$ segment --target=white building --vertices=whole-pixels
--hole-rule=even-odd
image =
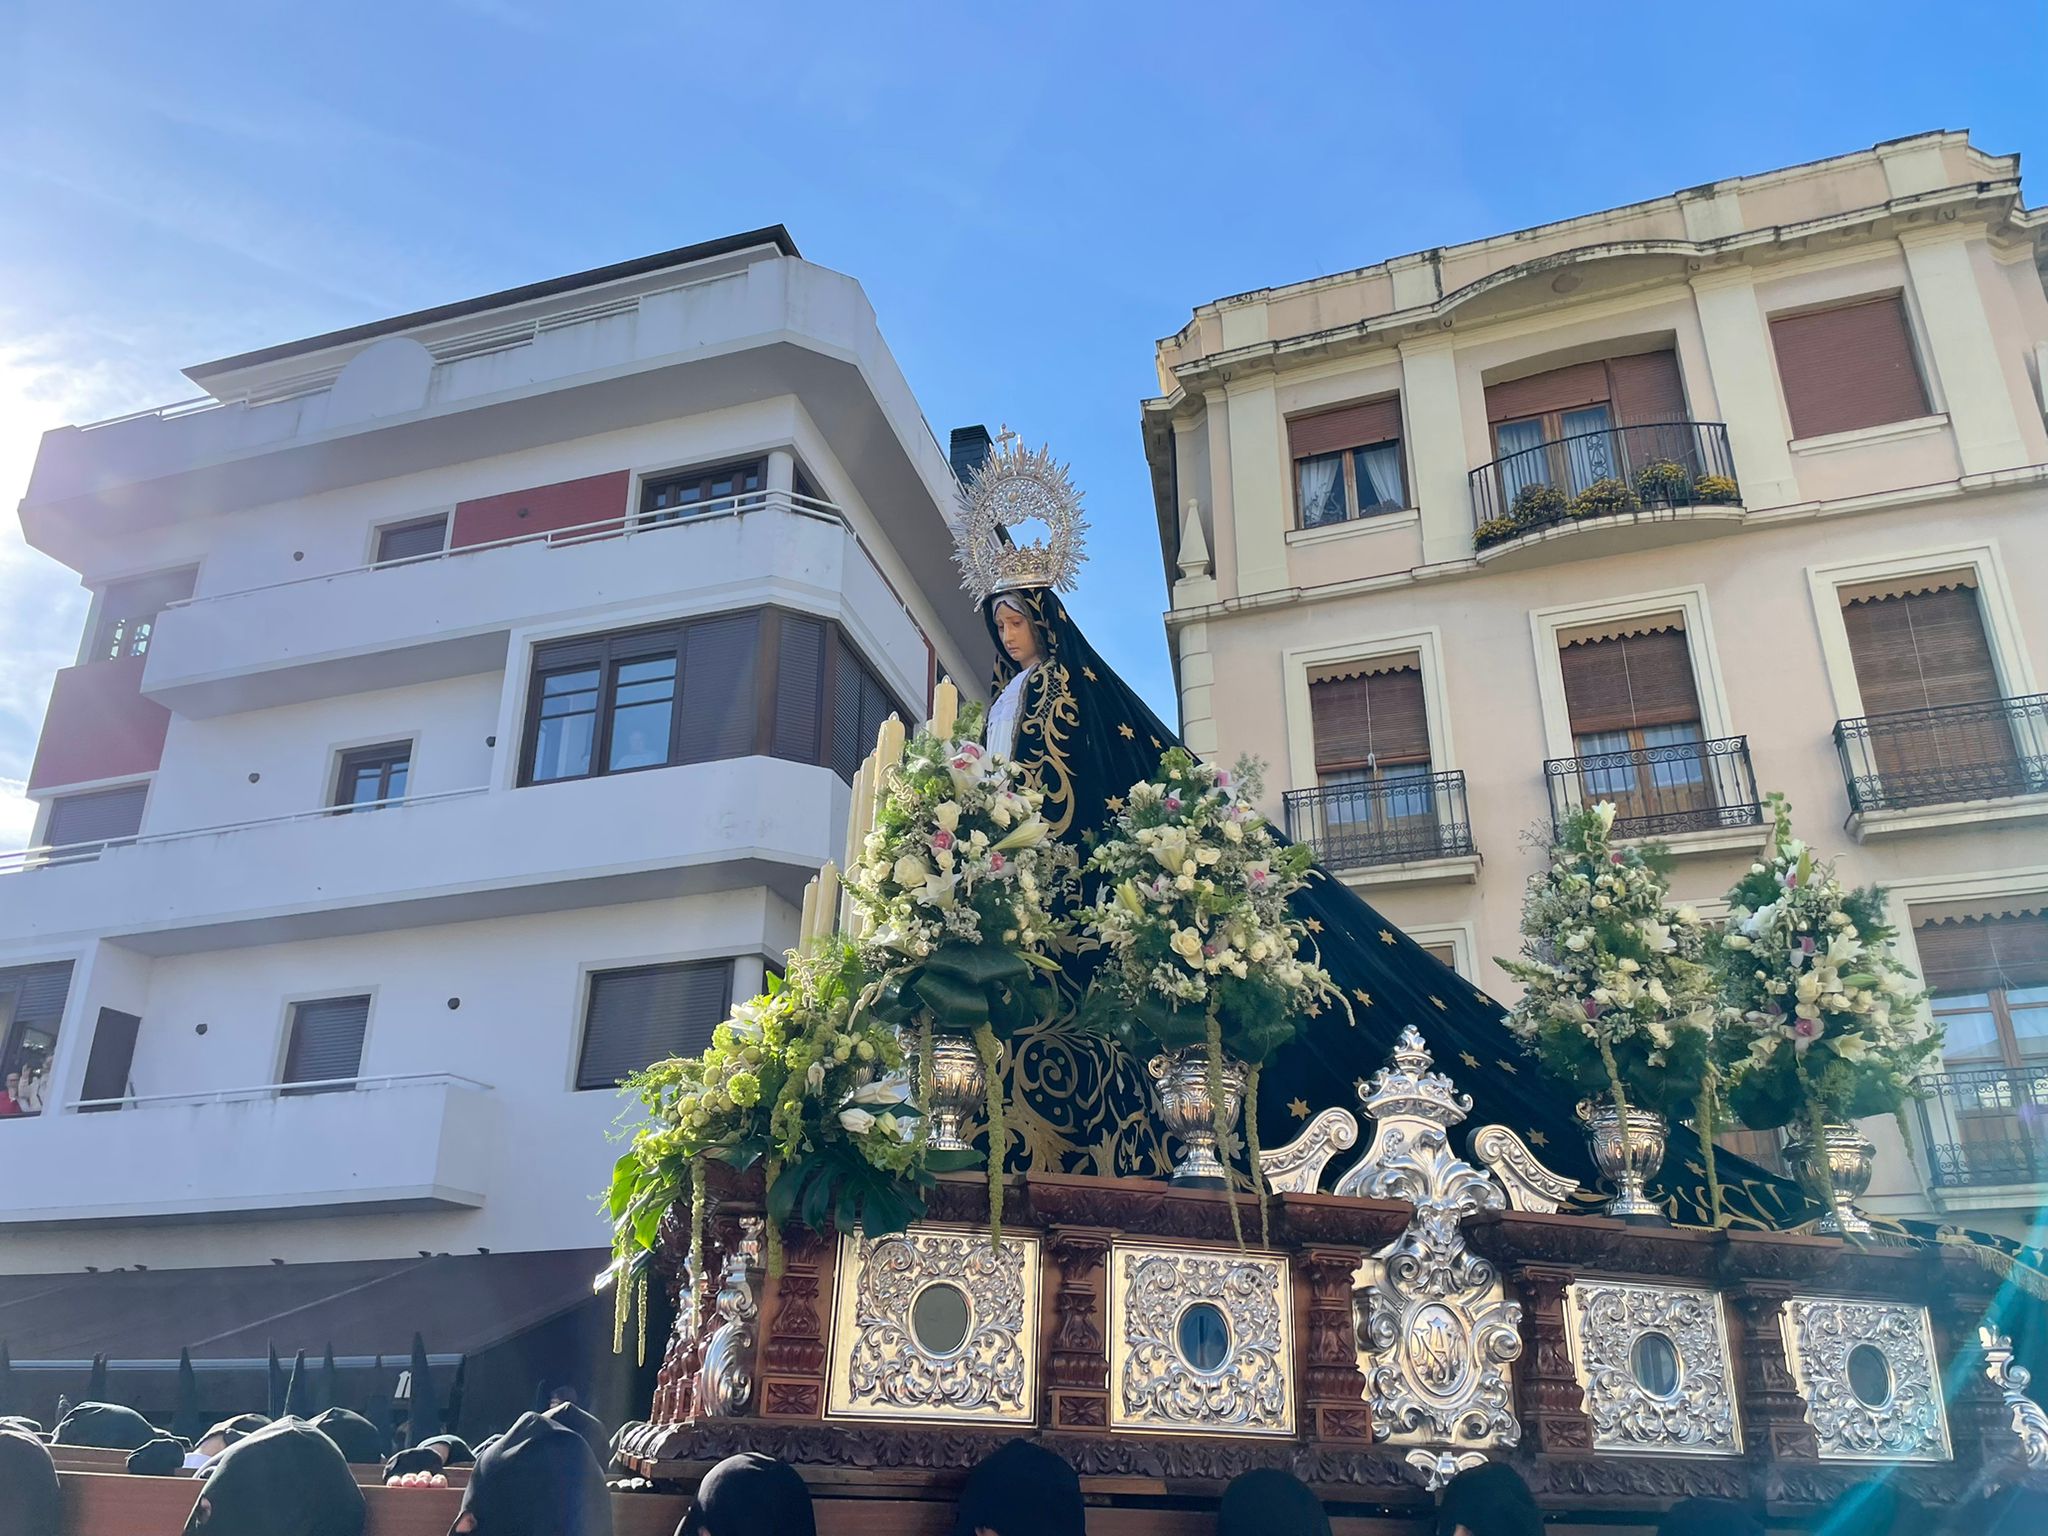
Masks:
[[[31,781],[42,848],[13,860],[0,884],[0,1026],[16,1107],[41,1111],[0,1125],[0,1319],[18,1371],[68,1337],[124,1360],[212,1354],[171,1271],[242,1272],[206,1294],[247,1297],[203,1329],[235,1358],[327,1342],[333,1292],[374,1283],[402,1292],[522,1297],[464,1339],[428,1338],[437,1355],[469,1353],[587,1294],[622,1071],[695,1046],[794,939],[803,882],[841,847],[851,771],[889,711],[921,719],[936,677],[984,678],[989,644],[950,567],[952,474],[853,279],[804,262],[779,226],[190,368],[201,400],[46,436],[20,516],[29,542],[75,569],[94,597],[77,665],[58,675]],[[402,1342],[418,1324],[396,1299],[382,1321]]]

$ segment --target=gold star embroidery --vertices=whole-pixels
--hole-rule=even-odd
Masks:
[[[1370,993],[1361,988],[1353,990],[1353,997],[1362,1005],[1366,1007],[1373,1007],[1373,1000]]]
[[[1461,1060],[1468,1069],[1478,1069],[1481,1065],[1478,1059],[1468,1051],[1460,1051],[1459,1055]]]
[[[1685,1165],[1689,1172],[1699,1178],[1705,1178],[1705,1168],[1696,1161],[1688,1159]]]
[[[1156,736],[1149,736],[1150,745],[1156,750],[1162,749],[1162,744]]]
[[[1381,942],[1388,945],[1393,945],[1397,942],[1395,936],[1392,931],[1384,928],[1379,931],[1378,936]]]
[[[1497,1059],[1496,1065],[1511,1075],[1518,1075],[1518,1068],[1510,1062],[1504,1059]]]
[[[1062,606],[1056,604],[1055,610],[1059,618],[1063,621],[1067,621],[1067,616]]]
[[[1500,1006],[1485,993],[1475,991],[1474,996],[1480,1002],[1489,1006],[1496,1007]]]
[[[1323,926],[1319,919],[1309,918],[1306,923],[1307,929],[1313,933],[1321,933],[1323,930]]]
[[[1093,682],[1100,681],[1090,667],[1084,665],[1082,670],[1084,676],[1088,681]]]
[[[1441,998],[1434,995],[1429,995],[1429,1001],[1441,1010],[1447,1011],[1447,1006]]]
[[[1119,813],[1125,809],[1125,802],[1121,797],[1115,796],[1106,797],[1105,805],[1107,809],[1114,813]]]
[[[1309,1115],[1309,1107],[1303,1100],[1296,1098],[1290,1102],[1288,1107],[1291,1115],[1298,1119],[1307,1119]]]
[[[1528,1133],[1528,1139],[1531,1144],[1538,1147],[1544,1147],[1548,1145],[1548,1137],[1540,1131],[1532,1128]]]
[[[1119,723],[1118,730],[1121,736],[1125,739],[1134,739],[1135,733],[1132,727],[1126,723]]]

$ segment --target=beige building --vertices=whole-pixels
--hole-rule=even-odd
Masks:
[[[1905,957],[1934,984],[1951,1043],[1907,1148],[1889,1122],[1864,1126],[1881,1147],[1868,1207],[2023,1231],[2048,1186],[2048,714],[2036,670],[2048,667],[2048,442],[2042,394],[2048,365],[2048,210],[2023,206],[2017,157],[1987,154],[1958,133],[1933,133],[1545,226],[1205,303],[1156,351],[1161,394],[1143,406],[1144,435],[1173,601],[1168,623],[1187,739],[1205,754],[1266,758],[1270,810],[1375,904],[1484,988],[1513,995],[1492,957],[1515,953],[1522,888],[1555,813],[1590,798],[1616,801],[1623,830],[1671,845],[1677,895],[1711,908],[1762,844],[1764,793],[1787,793],[1806,837],[1839,853],[1842,874],[1891,889]]]

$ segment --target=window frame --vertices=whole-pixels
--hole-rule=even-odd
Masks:
[[[529,649],[514,788],[525,788],[651,771],[709,759],[687,759],[682,754],[684,718],[682,705],[689,631],[693,626],[754,615],[757,621],[754,660],[753,720],[748,751],[734,755],[772,757],[833,770],[836,724],[834,708],[843,656],[849,655],[881,692],[888,709],[907,723],[916,718],[881,670],[866,655],[846,625],[830,615],[775,605],[761,605],[686,616],[657,624],[536,641]],[[623,768],[610,768],[618,663],[670,654],[677,659],[664,761]],[[534,777],[545,676],[593,668],[597,669],[597,708],[587,771],[542,780]],[[791,618],[823,625],[825,655],[820,669],[818,751],[811,757],[776,752],[776,711],[782,685],[781,652],[784,621]],[[861,749],[854,754],[855,765],[867,754]]]
[[[174,566],[110,580],[95,592],[83,662],[94,663],[145,658],[153,638],[154,627],[164,608],[175,602],[189,601],[195,592],[198,566]],[[132,606],[129,602],[113,603],[123,588],[134,589],[148,582],[184,586],[182,597],[161,599],[141,613],[122,611]]]
[[[717,1012],[719,1021],[729,1015],[737,993],[737,967],[740,956],[725,952],[667,958],[610,960],[587,964],[582,968],[576,1031],[568,1065],[568,1090],[573,1093],[616,1092],[619,1083],[584,1084],[586,1054],[590,1040],[591,1015],[597,999],[600,979],[609,975],[638,972],[679,971],[723,967],[725,984],[724,998]]]
[[[1403,435],[1369,441],[1292,459],[1295,532],[1316,532],[1404,512],[1412,506]],[[1336,456],[1340,461],[1340,477],[1343,485],[1344,511],[1342,516],[1328,521],[1312,523],[1307,521],[1302,499],[1301,465],[1312,461]],[[1369,509],[1361,508],[1358,489],[1357,460],[1359,454],[1389,449],[1393,450],[1400,481],[1401,498],[1395,502],[1379,502]]]
[[[437,558],[448,551],[453,519],[452,512],[444,510],[437,513],[419,515],[373,526],[371,537],[371,565],[376,568],[404,565]],[[387,536],[423,529],[431,525],[438,525],[440,539],[435,549],[407,555],[387,556],[382,549]]]
[[[683,520],[701,513],[704,507],[716,501],[731,499],[742,505],[759,505],[767,493],[768,453],[725,460],[702,466],[691,465],[640,475],[635,498],[634,527],[654,526]],[[736,490],[721,497],[700,496],[696,502],[662,507],[649,506],[658,492],[692,483],[702,490],[718,479],[750,471],[757,482],[753,487]]]
[[[278,1097],[306,1097],[320,1094],[352,1091],[362,1078],[362,1062],[367,1053],[375,1011],[377,991],[374,987],[332,989],[292,996],[284,1000],[282,1031],[272,1081]],[[364,1026],[357,1053],[356,1069],[347,1087],[306,1087],[287,1078],[297,1033],[300,1007],[353,1002],[360,998],[364,1005]],[[330,1080],[313,1079],[307,1081],[318,1082]]]
[[[417,745],[411,737],[337,750],[334,769],[329,788],[329,808],[337,814],[352,814],[368,810],[381,809],[410,799],[412,767]],[[381,783],[388,786],[391,768],[402,761],[406,769],[406,791],[398,796],[386,796],[370,802],[343,799],[343,792],[350,780],[351,766],[382,763]]]

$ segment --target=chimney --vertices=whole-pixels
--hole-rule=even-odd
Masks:
[[[955,477],[964,485],[986,461],[992,452],[992,437],[985,425],[978,424],[971,426],[954,428],[950,435],[949,459]]]

